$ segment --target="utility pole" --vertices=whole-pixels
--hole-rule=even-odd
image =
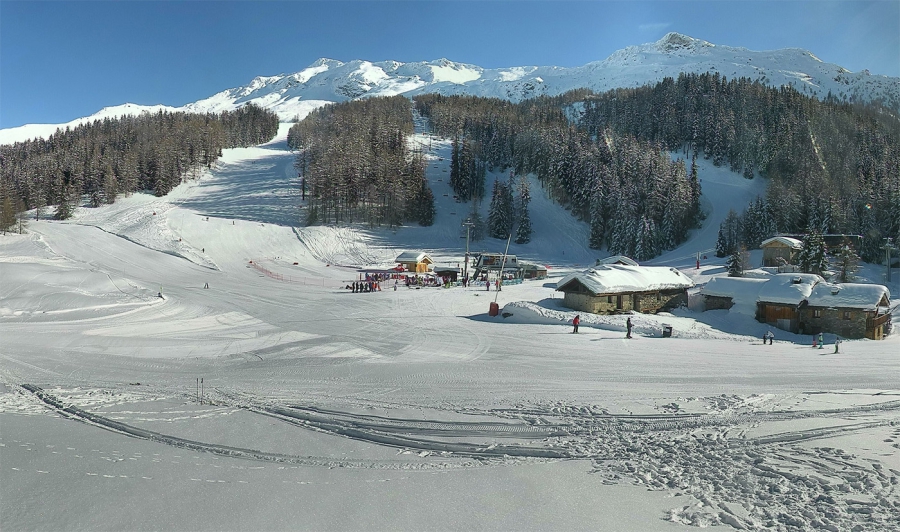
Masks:
[[[474,224],[469,217],[461,224],[466,228],[467,232],[466,239],[466,246],[464,268],[464,275],[463,277],[468,285],[468,272],[467,274],[469,259],[469,245],[470,231]]]
[[[885,258],[886,270],[886,283],[891,283],[891,252],[893,248],[893,239],[890,237],[886,237],[885,242],[884,249],[886,254]]]

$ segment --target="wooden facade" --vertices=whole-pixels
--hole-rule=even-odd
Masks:
[[[775,267],[782,266],[786,264],[795,264],[800,250],[802,249],[802,243],[798,240],[787,237],[773,237],[763,242],[760,247],[763,251],[763,267]]]
[[[787,331],[797,333],[799,332],[800,318],[800,312],[799,305],[794,305],[779,303],[757,302],[757,320]]]

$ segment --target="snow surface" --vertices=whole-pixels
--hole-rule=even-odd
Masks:
[[[738,312],[680,310],[672,314],[632,315],[635,339],[624,339],[625,316],[582,315],[580,334],[570,334],[572,316],[554,289],[559,278],[592,265],[598,254],[586,247],[588,227],[549,202],[536,180],[532,180],[533,243],[509,249],[521,259],[549,266],[550,279],[506,286],[499,292],[465,287],[406,289],[357,295],[344,288],[365,267],[386,267],[402,250],[426,251],[440,266],[461,263],[466,241],[460,225],[468,206],[454,202],[448,185],[449,142],[419,132],[413,139],[429,154],[428,176],[436,197],[437,224],[429,228],[301,227],[302,209],[284,125],[274,142],[255,148],[227,150],[216,167],[161,198],[138,193],[103,208],[78,208],[72,220],[30,222],[27,234],[0,237],[0,530],[287,530],[571,530],[672,531],[712,525],[775,530],[895,530],[900,513],[899,339],[844,341],[840,353],[810,348],[808,338],[781,332],[771,347],[758,340],[767,327]],[[717,226],[733,205],[742,206],[765,185],[700,161],[708,219],[686,244],[653,262],[678,268],[700,285],[725,274],[721,259],[694,259],[713,245]],[[472,244],[472,251],[502,252],[505,242],[489,239]],[[861,271],[863,280],[880,280],[874,267]],[[663,323],[674,327],[674,338],[660,338]],[[500,304],[501,316],[486,315],[492,301]]]

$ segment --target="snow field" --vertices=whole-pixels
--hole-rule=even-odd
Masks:
[[[809,348],[804,338],[779,332],[772,347],[757,340],[767,328],[738,312],[716,311],[633,316],[635,339],[624,340],[624,316],[582,315],[581,332],[571,335],[571,317],[553,286],[563,275],[592,264],[597,253],[585,247],[587,227],[549,203],[533,182],[535,240],[509,252],[551,267],[551,278],[493,290],[428,288],[353,294],[342,287],[358,277],[358,266],[387,267],[402,250],[423,249],[443,265],[461,261],[466,243],[457,229],[467,207],[446,196],[450,145],[419,132],[414,140],[428,145],[428,174],[439,208],[436,227],[387,229],[298,227],[292,155],[286,150],[282,136],[264,147],[227,151],[218,167],[162,198],[136,194],[111,206],[79,210],[72,222],[31,222],[29,235],[0,237],[0,525],[5,529],[350,529],[683,530],[717,524],[746,529],[889,530],[900,514],[898,340],[845,342],[840,354]],[[695,271],[694,253],[707,247],[728,207],[753,197],[761,184],[701,164],[704,192],[716,199],[707,222],[686,245],[653,263],[678,266],[700,283],[721,271],[712,257]],[[503,241],[487,239],[471,249],[502,252]],[[273,273],[305,281],[282,282],[249,265],[251,260]],[[487,317],[488,304],[496,299],[506,317]],[[659,338],[663,323],[674,326],[674,338]],[[197,400],[197,378],[204,378],[203,404]],[[54,504],[32,506],[37,496]]]

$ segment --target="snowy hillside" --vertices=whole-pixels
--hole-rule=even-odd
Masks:
[[[227,90],[177,109],[196,112],[216,112],[230,110],[249,102],[274,110],[285,121],[304,116],[323,104],[370,96],[409,95],[424,93],[461,94],[503,98],[515,101],[541,95],[557,95],[576,88],[588,88],[598,92],[615,88],[636,87],[684,72],[717,72],[728,78],[745,77],[774,86],[790,85],[802,93],[822,98],[830,93],[837,98],[862,102],[879,101],[896,110],[900,110],[900,79],[863,72],[851,72],[837,65],[823,62],[808,51],[799,49],[760,51],[717,45],[676,33],[670,33],[658,41],[619,50],[604,60],[573,68],[546,66],[521,66],[492,69],[442,59],[425,62],[370,61],[358,60],[346,62],[322,58],[297,73],[255,77],[248,85]],[[163,106],[144,107],[128,104],[105,109],[96,115],[60,125],[30,125],[0,130],[0,145],[51,134],[56,128],[117,114],[132,114],[146,110],[155,111]]]

